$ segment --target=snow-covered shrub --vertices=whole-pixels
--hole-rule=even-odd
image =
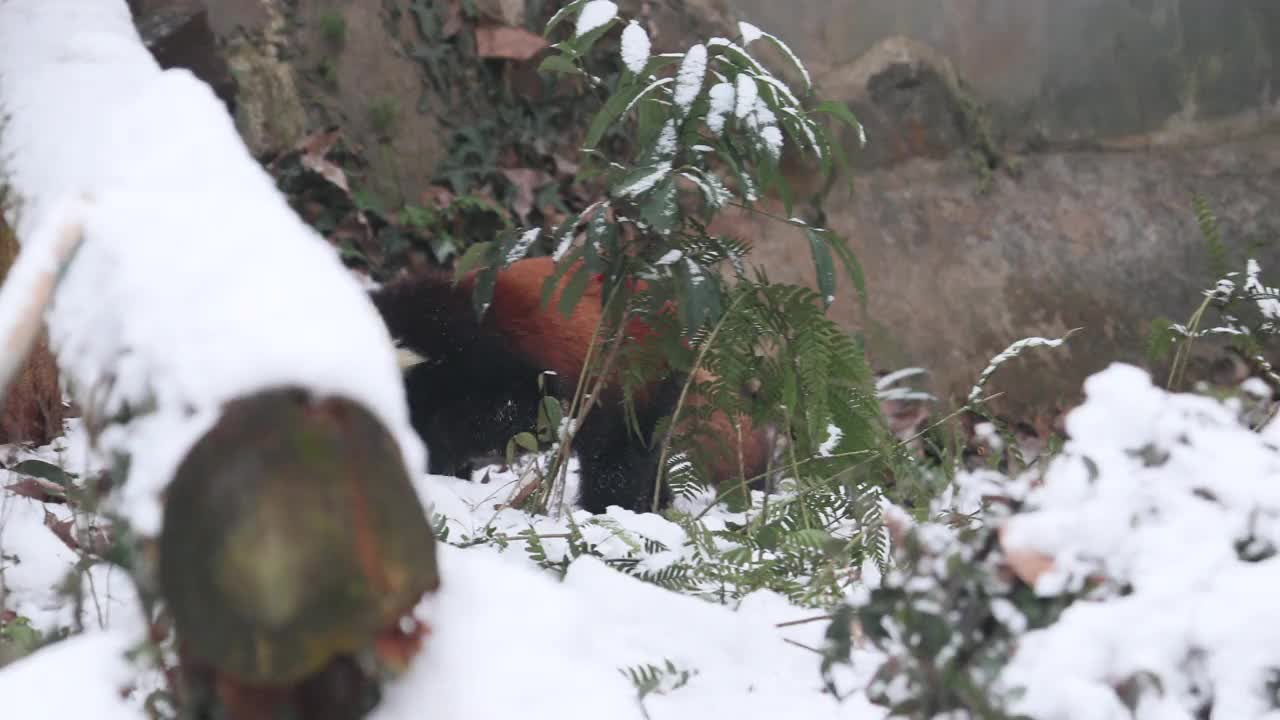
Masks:
[[[900,547],[897,566],[874,588],[853,599],[862,633],[888,654],[869,692],[872,699],[911,717],[933,717],[961,709],[976,717],[1093,718],[1251,718],[1279,716],[1280,626],[1273,596],[1280,583],[1280,433],[1272,427],[1255,433],[1242,421],[1239,402],[1163,391],[1138,367],[1116,364],[1086,381],[1087,401],[1066,418],[1070,441],[1048,465],[1011,479],[989,471],[960,475],[953,489],[935,503],[935,520],[911,527]]]
[[[1230,269],[1234,261],[1230,249],[1224,240],[1218,219],[1204,199],[1196,196],[1193,203],[1198,227],[1204,239],[1208,257],[1207,268],[1214,285],[1201,291],[1202,299],[1185,324],[1158,318],[1154,323],[1147,352],[1153,360],[1161,360],[1173,350],[1166,386],[1175,390],[1181,388],[1192,355],[1191,350],[1196,341],[1203,338],[1225,339],[1227,347],[1243,365],[1246,373],[1269,385],[1273,392],[1280,388],[1280,376],[1265,357],[1263,348],[1274,348],[1280,332],[1280,291],[1263,280],[1261,266],[1249,247],[1243,263],[1243,272]]]
[[[644,440],[660,448],[662,475],[678,497],[698,496],[710,456],[727,444],[697,423],[717,411],[775,427],[790,443],[783,472],[794,481],[794,498],[770,507],[762,524],[777,523],[771,532],[824,531],[835,517],[865,517],[876,524],[886,459],[892,457],[861,346],[824,314],[835,294],[838,264],[861,294],[862,276],[856,258],[842,238],[793,216],[780,162],[785,152],[814,160],[822,172],[833,172],[844,160],[820,116],[859,126],[843,103],[814,103],[808,73],[782,41],[752,25],[740,22],[736,38],[712,38],[681,53],[652,54],[648,32],[638,22],[622,20],[613,2],[580,0],[566,4],[548,23],[547,32],[568,31],[541,67],[599,87],[609,96],[583,137],[583,172],[606,179],[607,193],[554,228],[510,232],[472,247],[457,264],[459,272],[477,268],[476,308],[487,309],[497,269],[524,256],[550,232],[560,272],[543,286],[547,292],[564,279],[560,311],[579,302],[591,277],[603,277],[605,313],[594,353],[567,416],[575,421],[585,416],[599,379],[621,369],[627,398],[663,364],[688,374],[675,414]],[[708,222],[729,205],[751,210],[766,192],[783,197],[788,217],[775,219],[804,229],[815,266],[818,289],[770,282],[763,270],[747,268],[749,247],[736,238],[709,233]],[[588,53],[602,36],[618,30],[623,71],[612,88],[590,72]],[[804,85],[797,93],[750,54],[757,43],[770,43],[795,64]],[[639,318],[663,339],[654,343],[621,343],[628,321]],[[601,141],[610,128],[626,127],[634,140],[619,157],[611,157]],[[750,506],[746,487],[764,478],[744,477],[720,489],[737,510]],[[568,451],[564,442],[550,476],[565,472]],[[692,432],[672,433],[677,421],[694,420]],[[555,483],[543,482],[542,501],[553,495]],[[846,549],[860,557],[864,545]]]

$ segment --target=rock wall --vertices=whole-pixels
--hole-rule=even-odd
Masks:
[[[831,312],[848,328],[865,330],[873,363],[886,368],[920,364],[934,372],[934,389],[954,398],[962,396],[989,358],[1017,338],[1085,328],[1066,351],[1041,351],[1000,371],[993,389],[1007,391],[1003,409],[1026,413],[1076,397],[1082,377],[1115,359],[1138,361],[1146,332],[1155,317],[1186,318],[1211,280],[1204,275],[1202,242],[1190,208],[1193,194],[1205,195],[1222,218],[1228,244],[1261,243],[1264,269],[1280,267],[1275,241],[1280,222],[1280,4],[1272,0],[849,0],[675,0],[661,4],[629,0],[623,9],[647,12],[655,29],[655,50],[679,49],[710,34],[734,34],[733,18],[748,19],[788,41],[809,66],[824,97],[847,102],[865,123],[870,145],[855,156],[856,176],[826,197],[827,222],[851,239],[866,269],[870,312],[863,317],[847,287]],[[264,156],[296,142],[304,129],[340,124],[347,138],[364,145],[370,163],[364,181],[385,197],[418,198],[450,141],[422,106],[436,102],[414,56],[425,49],[412,31],[408,1],[205,0],[212,37],[239,88],[235,110],[249,145]],[[725,217],[719,227],[754,239],[757,257],[777,280],[809,281],[809,255],[788,228],[756,216]],[[803,191],[819,189],[811,172],[801,166],[790,174]],[[506,14],[521,9],[519,0],[483,1]],[[190,4],[201,0],[134,0],[144,5]]]
[[[808,0],[786,4],[770,0],[729,0],[738,14],[786,39],[819,76],[854,63],[887,37],[902,35],[928,45],[952,61],[956,71],[992,108],[997,130],[1013,139],[1036,143],[1142,134],[1243,114],[1276,119],[1280,109],[1280,6],[1272,0],[953,0]]]
[[[917,0],[821,0],[785,4],[762,0],[731,0],[739,15],[784,37],[811,67],[823,96],[846,101],[865,123],[870,145],[855,158],[861,168],[849,191],[841,185],[826,199],[827,223],[850,238],[864,265],[871,298],[864,318],[847,290],[831,312],[847,326],[865,328],[873,362],[886,368],[919,364],[934,372],[934,389],[954,399],[962,397],[990,357],[1018,338],[1085,328],[1066,350],[1042,351],[1002,368],[991,389],[1006,392],[997,407],[1026,414],[1076,400],[1082,378],[1113,360],[1138,362],[1153,318],[1186,319],[1213,278],[1206,277],[1203,243],[1191,210],[1192,195],[1203,194],[1222,218],[1225,238],[1238,251],[1257,242],[1264,269],[1280,270],[1280,5],[1263,0],[1222,3],[1212,0],[959,0],[942,4]],[[736,217],[725,225],[756,239],[757,256],[778,280],[807,281],[812,275],[798,240],[784,226]]]

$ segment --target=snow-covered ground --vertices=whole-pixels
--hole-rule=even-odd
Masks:
[[[1011,519],[987,514],[988,522],[1004,524],[1004,550],[1045,559],[1037,571],[1018,570],[1043,597],[1095,586],[1048,627],[1024,633],[1002,676],[1002,685],[1026,690],[1017,707],[1033,718],[1192,718],[1211,701],[1213,719],[1278,718],[1273,686],[1280,661],[1280,614],[1273,603],[1280,581],[1280,457],[1276,430],[1252,431],[1240,423],[1241,402],[1164,392],[1137,368],[1117,364],[1087,381],[1088,401],[1067,418],[1072,439],[1047,468],[1010,479],[987,470],[961,476],[936,508],[979,513],[981,496],[1014,497],[1025,504]],[[426,475],[419,480],[421,497],[443,519],[448,541],[440,550],[442,589],[418,609],[434,628],[424,651],[389,691],[373,717],[383,720],[419,718],[423,707],[452,718],[642,718],[635,687],[621,670],[643,665],[670,666],[689,677],[642,699],[648,717],[681,720],[723,711],[737,717],[884,718],[889,711],[871,704],[861,691],[885,657],[867,645],[858,649],[839,683],[854,692],[841,703],[823,691],[815,649],[822,647],[826,621],[792,624],[820,614],[765,590],[728,603],[668,590],[608,566],[609,558],[640,557],[639,569],[659,570],[689,551],[685,528],[660,516],[615,510],[597,518],[579,510],[557,518],[498,508],[513,477],[495,473],[487,484]],[[141,637],[137,609],[126,579],[99,566],[86,593],[86,630],[0,670],[0,698],[22,718],[141,718],[144,690],[157,686],[153,671],[129,665],[122,653]],[[7,495],[0,527],[9,607],[46,630],[70,623],[70,602],[55,589],[76,558],[45,524],[45,513],[65,514],[63,507]],[[84,456],[78,427],[72,423],[68,438],[31,454],[75,468]],[[1159,688],[1126,705],[1117,689],[1145,676]],[[714,529],[742,516],[714,508],[699,521]],[[574,557],[566,538],[576,529],[596,553]],[[944,523],[915,526],[935,538],[956,536]],[[536,553],[520,534],[531,530],[542,539]],[[1011,605],[1002,620],[1013,627],[1021,623]],[[53,683],[74,685],[76,693],[58,693]],[[124,686],[140,688],[122,699]]]
[[[684,686],[643,700],[651,718],[682,718],[727,711],[739,717],[769,717],[794,712],[805,718],[882,717],[859,696],[841,703],[823,693],[813,648],[821,646],[825,623],[816,622],[780,628],[776,625],[816,615],[768,591],[752,593],[735,609],[670,591],[614,570],[592,555],[573,560],[564,576],[536,566],[518,539],[503,551],[488,543],[465,548],[440,546],[442,589],[418,610],[433,628],[425,650],[390,691],[373,717],[382,720],[419,718],[423,707],[449,718],[641,718],[634,685],[620,670],[634,666],[671,664],[691,675]],[[86,632],[55,644],[0,670],[0,693],[7,718],[142,719],[143,691],[121,699],[121,687],[155,687],[153,672],[127,662],[123,653],[141,638],[140,612],[126,577],[97,565],[92,586],[87,588]],[[0,544],[5,554],[6,605],[43,631],[71,625],[72,603],[57,589],[78,558],[45,524],[45,512],[67,516],[65,507],[5,493],[0,525]],[[420,481],[421,494],[447,521],[451,539],[460,543],[488,532],[513,535],[532,526],[541,535],[566,531],[570,518],[534,517],[517,510],[493,510],[503,491],[501,476],[486,484],[426,475]],[[659,516],[613,510],[614,530],[597,525],[584,531],[605,557],[631,547],[619,537],[650,537],[679,548],[685,531]],[[74,421],[69,436],[37,451],[16,452],[14,460],[38,457],[74,468],[82,454],[83,435]],[[553,537],[544,541],[549,557],[564,551]],[[585,524],[591,517],[579,510],[573,520]],[[77,689],[68,696],[55,683]]]

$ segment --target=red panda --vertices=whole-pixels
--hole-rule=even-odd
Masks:
[[[372,297],[395,342],[424,360],[405,369],[405,384],[412,423],[427,445],[430,473],[468,477],[472,461],[498,461],[512,435],[534,429],[540,398],[538,376],[550,370],[548,392],[562,401],[572,396],[601,314],[602,279],[594,278],[571,314],[566,316],[557,308],[564,281],[545,306],[541,301],[544,280],[556,271],[553,259],[542,257],[519,260],[497,273],[491,305],[479,321],[472,306],[473,272],[455,282],[451,273],[441,269],[422,269],[373,291]],[[641,512],[651,509],[659,459],[657,443],[648,446],[628,428],[621,392],[616,383],[608,385],[573,440],[581,471],[579,505],[588,511],[601,514],[610,504]],[[765,434],[741,417],[741,442],[731,419],[723,413],[712,413],[707,435],[730,441],[730,447],[711,468],[714,483],[737,477],[755,478],[764,472],[768,457]],[[650,438],[657,423],[673,411],[685,379],[668,371],[634,394],[636,417],[643,438]],[[635,319],[628,327],[627,342],[643,342],[651,329]],[[670,494],[664,483],[659,505],[668,504]],[[697,396],[685,399],[690,408],[706,402]]]

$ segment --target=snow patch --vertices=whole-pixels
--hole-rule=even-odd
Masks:
[[[577,19],[575,30],[575,37],[579,37],[608,23],[616,17],[618,12],[617,4],[609,0],[591,0],[584,4]]]
[[[56,292],[48,318],[50,339],[64,374],[82,400],[91,392],[108,415],[127,409],[145,412],[101,437],[100,452],[132,451],[132,461],[120,510],[145,535],[159,531],[158,496],[178,462],[229,399],[281,386],[302,386],[318,394],[349,397],[363,403],[396,435],[409,468],[424,466],[424,449],[411,428],[391,339],[368,296],[331,247],[293,212],[271,178],[246,150],[224,105],[206,85],[184,70],[161,71],[139,39],[125,4],[117,0],[10,0],[0,5],[0,94],[11,118],[0,140],[10,184],[23,203],[16,232],[27,239],[67,195],[92,198],[79,215],[86,237]]]
[[[673,102],[686,113],[700,93],[705,75],[707,59],[707,47],[701,44],[696,44],[689,49],[684,58],[677,73],[676,87],[673,94]]]
[[[623,31],[621,41],[621,55],[624,65],[636,75],[642,73],[650,56],[651,47],[649,35],[640,24],[632,20]]]
[[[758,90],[755,80],[750,74],[742,73],[736,77],[736,103],[734,109],[734,116],[740,119],[746,118],[749,113],[753,110],[758,96]]]
[[[709,91],[709,98],[710,104],[706,120],[709,129],[717,136],[721,135],[724,128],[726,117],[735,107],[735,90],[733,84],[722,82],[712,86]]]

